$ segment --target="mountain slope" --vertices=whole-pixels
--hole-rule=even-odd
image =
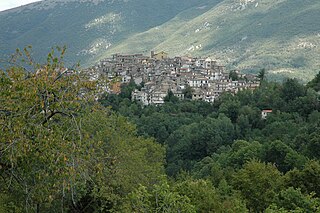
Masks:
[[[70,61],[73,62],[79,60],[83,63],[94,61],[95,57],[107,49],[112,45],[137,33],[146,31],[151,28],[162,24],[168,21],[182,11],[193,6],[205,1],[206,0],[190,0],[186,1],[182,0],[175,1],[167,0],[160,1],[156,0],[148,0],[147,5],[145,0],[83,0],[79,1],[71,0],[46,0],[22,7],[6,11],[0,13],[0,54],[6,54],[11,53],[18,47],[23,47],[30,44],[34,47],[35,57],[39,57],[47,52],[52,46],[67,44],[69,51]]]
[[[0,53],[5,54],[12,52],[16,48],[29,44],[33,45],[37,56],[45,54],[52,45],[68,44],[71,63],[81,59],[81,63],[87,65],[115,53],[130,53],[137,52],[147,54],[151,50],[168,52],[171,56],[188,54],[196,56],[201,55],[209,55],[225,64],[230,68],[240,69],[255,72],[262,68],[267,68],[269,78],[289,77],[297,77],[303,80],[309,80],[319,71],[320,41],[320,2],[316,0],[192,0],[185,1],[181,0],[174,1],[168,0],[83,0],[79,1],[71,0],[48,0],[0,13],[0,26],[2,30],[0,34]]]
[[[277,1],[273,0],[247,1],[247,3],[240,3],[234,0],[225,0],[208,11],[179,25],[177,22],[183,14],[187,16],[188,11],[184,11],[183,13],[161,26],[152,29],[141,34],[136,35],[107,51],[106,55],[112,52],[130,52],[131,49],[146,50],[142,47],[147,47],[146,49],[164,50],[168,51],[171,55],[181,54],[204,55],[210,55],[228,65],[232,68],[244,69],[250,71],[257,71],[262,68],[269,70],[269,76],[276,74],[276,78],[280,75],[293,77],[308,80],[318,71],[320,63],[317,59],[320,55],[320,25],[317,24],[320,22],[320,2],[313,0],[304,1],[294,0],[285,0]],[[159,34],[166,36],[160,40],[152,36]],[[147,44],[151,43],[155,45],[150,47],[145,45],[145,39],[149,39]]]

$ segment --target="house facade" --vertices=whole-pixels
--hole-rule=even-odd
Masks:
[[[248,89],[253,90],[259,86],[259,79],[254,75],[241,73],[240,71],[236,71],[239,80],[234,81],[229,77],[229,73],[224,66],[218,65],[216,61],[208,57],[204,58],[180,57],[169,58],[167,53],[163,51],[158,53],[151,52],[151,57],[145,56],[141,54],[131,54],[125,55],[119,54],[115,54],[110,58],[103,59],[89,71],[94,73],[94,78],[99,78],[99,75],[104,75],[111,82],[117,81],[121,84],[127,84],[133,81],[137,84],[142,86],[141,90],[136,90],[132,92],[132,99],[140,102],[144,105],[156,104],[155,105],[163,104],[168,91],[172,91],[175,96],[182,100],[184,99],[184,89],[190,87],[193,92],[192,96],[192,100],[201,100],[212,103],[217,100],[222,93],[227,92],[234,94],[242,90]],[[114,89],[109,85],[107,92],[119,93],[119,85]]]

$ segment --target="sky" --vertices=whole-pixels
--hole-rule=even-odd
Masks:
[[[1,11],[12,8],[16,7],[30,3],[39,1],[41,0],[0,0],[0,11]]]

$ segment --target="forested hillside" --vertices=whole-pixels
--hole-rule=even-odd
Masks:
[[[101,88],[107,81],[103,79],[93,80],[78,67],[66,68],[64,64],[65,48],[54,49],[49,53],[45,65],[34,62],[29,47],[15,53],[8,68],[0,71],[0,212],[203,212],[320,212],[320,105],[319,101],[320,73],[306,85],[301,85],[297,79],[286,79],[281,83],[269,82],[261,78],[261,86],[255,90],[243,90],[234,95],[226,92],[214,103],[187,100],[193,91],[189,89],[184,90],[186,100],[179,100],[169,91],[164,104],[157,106],[144,106],[140,103],[131,101],[131,91],[142,88],[131,82],[122,86],[120,95],[101,94]],[[269,113],[264,120],[261,115],[261,111],[267,109]]]
[[[153,137],[159,143],[166,147],[166,173],[171,181],[172,190],[188,197],[196,212],[315,212],[319,211],[320,179],[320,147],[319,139],[320,131],[319,75],[306,86],[302,85],[295,79],[287,79],[280,83],[274,83],[262,81],[259,89],[242,91],[235,95],[225,93],[214,105],[201,101],[179,100],[168,93],[165,104],[160,106],[143,106],[137,102],[130,102],[130,91],[137,86],[132,83],[123,88],[122,92],[119,96],[109,95],[100,101],[103,105],[112,109],[124,116],[137,125],[138,134],[145,137]],[[261,112],[265,109],[273,110],[266,119],[262,119]],[[150,196],[150,203],[155,195],[149,190]]]

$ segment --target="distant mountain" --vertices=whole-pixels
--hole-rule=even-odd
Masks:
[[[7,54],[13,52],[16,48],[32,44],[36,53],[35,57],[39,57],[47,52],[51,46],[67,44],[69,51],[69,61],[73,63],[80,60],[82,64],[87,65],[115,53],[130,53],[137,52],[147,54],[152,50],[168,52],[172,56],[177,55],[210,56],[225,64],[231,69],[241,69],[250,72],[256,72],[265,67],[269,76],[278,78],[284,76],[297,77],[303,80],[310,80],[320,69],[320,6],[320,1],[316,0],[177,0],[56,0],[45,0],[45,1],[6,11],[0,13],[0,54]]]
[[[206,0],[178,0],[176,1],[168,0],[81,0],[45,0],[10,10],[0,12],[0,54],[5,54],[14,52],[17,47],[22,47],[31,44],[37,57],[44,56],[52,46],[67,44],[71,62],[75,62],[78,60],[85,64],[93,62],[111,46],[118,44],[132,36],[146,31],[153,27],[161,25],[169,21],[179,13],[202,2],[206,2]]]

